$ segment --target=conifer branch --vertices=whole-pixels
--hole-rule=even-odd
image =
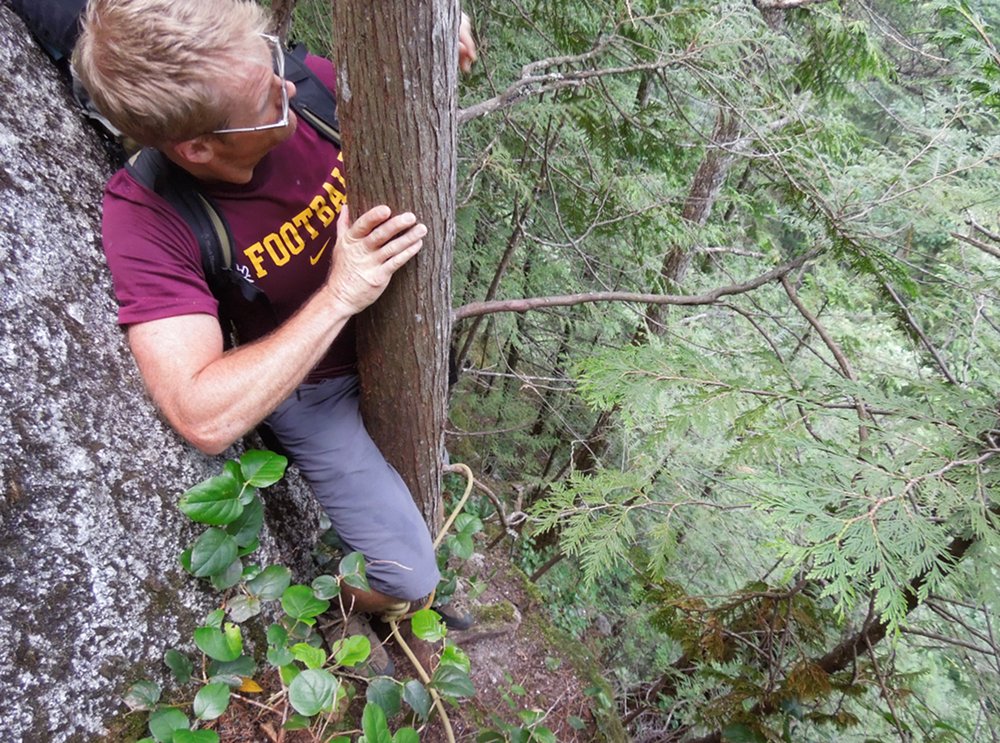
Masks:
[[[825,654],[810,663],[830,676],[845,669],[885,638],[888,632],[889,624],[870,611],[858,631],[845,639]],[[976,541],[975,537],[961,536],[953,539],[941,555],[946,566],[942,570],[946,573],[960,562]],[[906,591],[906,603],[903,615],[907,616],[920,604],[918,596],[930,575],[931,570],[925,570],[910,581]],[[772,714],[778,710],[777,705],[771,702],[757,704],[749,713],[755,716],[764,716]],[[722,733],[717,731],[706,736],[688,741],[688,743],[722,743]],[[989,512],[995,516],[1000,516],[1000,506],[994,506]],[[688,660],[687,665],[694,665]]]

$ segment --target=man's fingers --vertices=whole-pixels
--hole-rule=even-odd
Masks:
[[[388,259],[384,264],[393,274],[397,271],[419,252],[422,247],[422,239],[418,241]]]
[[[367,211],[357,218],[346,235],[355,240],[361,240],[368,236],[372,231],[391,217],[392,213],[388,206],[384,205],[379,205]]]

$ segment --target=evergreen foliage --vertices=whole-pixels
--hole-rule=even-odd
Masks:
[[[500,493],[525,565],[549,594],[555,620],[583,637],[598,612],[617,628],[602,644],[607,667],[617,678],[620,708],[636,740],[867,740],[986,741],[1000,732],[1000,654],[994,632],[998,603],[997,401],[1000,324],[995,287],[1000,279],[1000,55],[995,38],[1000,15],[990,0],[699,1],[695,0],[465,0],[480,44],[481,60],[462,88],[461,164],[453,304],[601,292],[707,296],[697,304],[590,303],[470,317],[456,324],[452,348],[463,374],[452,394],[449,448]],[[324,4],[300,0],[292,36],[327,50]],[[778,276],[712,298],[712,291],[746,284],[779,268]],[[495,531],[499,512],[478,514]]]
[[[997,10],[988,2],[817,2],[777,11],[768,2],[468,2],[482,46],[482,61],[463,94],[462,164],[454,303],[614,291],[694,295],[744,283],[797,259],[800,264],[756,288],[689,306],[597,303],[465,319],[453,338],[466,368],[452,399],[452,447],[509,497],[507,508],[530,513],[522,554],[533,569],[558,549],[567,558],[538,581],[557,596],[556,618],[582,634],[569,587],[582,577],[576,608],[603,611],[627,629],[605,643],[606,661],[619,677],[622,709],[637,735],[653,741],[725,735],[725,740],[985,740],[998,729],[998,654],[992,628],[996,616],[998,335],[996,296],[1000,267]]]

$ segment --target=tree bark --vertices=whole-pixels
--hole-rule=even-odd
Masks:
[[[447,353],[450,330],[450,267],[455,235],[453,218],[456,200],[456,108],[458,7],[447,0],[414,0],[405,4],[383,0],[343,0],[335,4],[336,49],[339,105],[350,205],[355,216],[378,204],[387,204],[396,212],[411,210],[429,227],[421,253],[396,274],[382,298],[358,318],[359,371],[362,385],[362,414],[374,440],[405,481],[433,532],[440,525],[442,460],[447,388]]]

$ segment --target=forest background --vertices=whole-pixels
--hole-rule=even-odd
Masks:
[[[598,649],[633,740],[970,741],[1000,740],[996,468],[1000,333],[995,286],[1000,275],[1000,56],[994,38],[1000,14],[996,2],[765,0],[734,2],[467,0],[482,58],[461,89],[458,236],[452,275],[455,306],[452,356],[461,374],[451,392],[448,446],[500,499],[478,508],[547,597],[555,621]],[[327,3],[299,0],[291,34],[320,52],[331,48]]]

